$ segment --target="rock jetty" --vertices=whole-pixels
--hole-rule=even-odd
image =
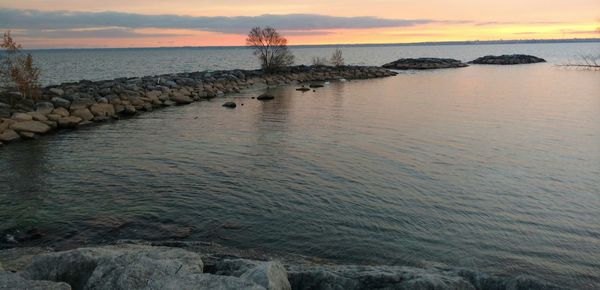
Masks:
[[[57,290],[80,289],[110,290],[161,289],[236,289],[271,290],[380,289],[463,289],[467,290],[484,289],[561,289],[555,286],[528,276],[499,278],[463,269],[454,269],[439,265],[426,268],[419,268],[396,266],[376,266],[317,264],[306,260],[272,259],[257,259],[235,256],[229,253],[202,252],[195,248],[171,247],[142,244],[120,244],[116,245],[76,249],[67,251],[55,252],[39,249],[18,248],[0,251],[0,259],[6,263],[4,271],[0,268],[0,289],[50,289]]]
[[[405,58],[392,62],[388,63],[382,66],[384,68],[402,70],[418,70],[437,69],[454,68],[467,67],[468,65],[459,60],[442,58]]]
[[[232,93],[239,92],[243,89],[291,84],[308,84],[330,80],[345,79],[365,79],[385,77],[396,75],[393,71],[377,67],[355,66],[336,67],[314,66],[292,66],[277,74],[266,74],[259,70],[238,70],[184,73],[131,78],[121,78],[104,81],[82,81],[51,86],[44,88],[40,101],[36,102],[23,98],[16,92],[0,92],[0,145],[26,139],[33,139],[45,134],[62,129],[70,129],[138,114],[167,106],[184,105]],[[16,104],[8,105],[16,100]]]
[[[476,64],[497,65],[507,65],[528,64],[546,62],[544,59],[529,55],[519,54],[515,54],[511,55],[505,55],[495,56],[491,55],[478,58],[468,63]]]

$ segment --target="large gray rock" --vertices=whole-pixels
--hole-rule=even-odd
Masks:
[[[433,58],[405,58],[383,65],[384,68],[403,70],[419,70],[434,69],[455,68],[466,67],[468,65],[458,60],[453,59]]]
[[[95,102],[91,99],[85,98],[79,98],[73,100],[70,105],[70,109],[71,111],[85,109],[89,108]]]
[[[39,280],[61,281],[67,283],[75,289],[114,290],[157,289],[266,289],[251,281],[235,277],[203,274],[203,263],[199,255],[182,249],[131,245],[127,246],[122,245],[98,248],[86,248],[37,256],[22,274],[24,278]]]
[[[49,88],[49,92],[59,97],[63,96],[64,95],[64,91],[62,89],[58,88],[51,88],[50,90]]]
[[[0,272],[0,290],[71,290],[71,287],[67,284],[63,282],[57,282],[38,280],[31,280],[23,278],[22,276],[16,273],[6,272]]]
[[[326,266],[305,268],[301,266],[292,267],[288,273],[290,283],[293,289],[309,289],[313,290],[324,289],[330,290],[337,289],[343,290],[362,289],[380,289],[451,290],[472,290],[476,289],[473,285],[463,278],[450,271],[444,271],[437,269],[426,269],[403,267],[381,266]]]
[[[40,103],[36,103],[35,106],[36,112],[43,114],[48,114],[52,112],[54,108],[54,106],[52,103],[48,102],[38,102]]]
[[[509,65],[524,64],[528,64],[546,62],[544,59],[529,55],[519,54],[515,54],[511,55],[504,55],[496,56],[490,55],[478,58],[470,62],[474,64],[499,65]]]
[[[287,273],[285,269],[281,263],[276,261],[268,261],[270,262],[248,260],[244,259],[225,259],[216,263],[215,268],[215,274],[220,275],[234,276],[242,279],[251,281],[269,290],[292,290],[288,280]]]
[[[56,108],[63,108],[67,109],[70,108],[71,103],[70,101],[60,97],[53,97],[51,100],[51,101]]]
[[[44,123],[37,121],[24,121],[22,122],[18,122],[11,125],[10,128],[15,131],[20,132],[27,132],[40,134],[44,134],[51,130],[51,127]]]
[[[69,116],[67,117],[63,117],[57,120],[58,126],[60,128],[74,128],[78,126],[82,121],[82,119],[78,117],[73,116]]]

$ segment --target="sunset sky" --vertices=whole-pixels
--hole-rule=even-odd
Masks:
[[[73,0],[0,0],[0,30],[11,30],[15,38],[27,48],[90,47],[216,46],[244,45],[245,35],[250,27],[269,25],[276,27],[287,37],[292,45],[307,44],[396,43],[440,41],[517,39],[590,38],[600,36],[596,30],[600,25],[600,0],[504,0],[500,1],[482,0],[328,0],[279,1],[225,0],[214,1],[196,0],[109,0],[97,1]]]

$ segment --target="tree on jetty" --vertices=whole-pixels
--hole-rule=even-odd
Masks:
[[[331,58],[330,62],[332,65],[337,67],[344,66],[344,60],[342,52],[342,50],[338,48],[336,48]]]
[[[294,60],[294,56],[287,46],[287,39],[279,34],[274,28],[270,27],[260,28],[262,27],[254,27],[249,33],[246,40],[247,46],[254,48],[254,53],[258,58],[261,64],[262,69],[267,72],[274,72],[293,64]]]
[[[0,87],[7,89],[16,88],[22,97],[36,101],[41,95],[41,89],[39,82],[40,70],[34,64],[32,54],[22,54],[22,46],[14,41],[11,35],[10,31],[4,33],[3,39],[0,46],[4,51],[1,56],[0,61]],[[14,105],[16,100],[9,98],[10,105]]]

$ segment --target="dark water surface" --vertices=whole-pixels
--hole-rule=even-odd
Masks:
[[[60,134],[0,149],[0,233],[36,227],[43,237],[30,243],[63,245],[107,242],[120,238],[166,239],[214,241],[231,247],[264,249],[333,259],[342,263],[362,263],[416,265],[426,262],[439,262],[458,267],[467,267],[495,274],[528,274],[569,287],[593,289],[600,284],[600,73],[561,69],[547,63],[522,66],[474,66],[462,69],[403,73],[393,78],[333,83],[315,92],[299,93],[292,87],[275,88],[276,99],[267,103],[251,99],[258,91],[148,113],[129,120],[82,129],[75,133]],[[220,106],[229,99],[244,105],[232,110]]]

